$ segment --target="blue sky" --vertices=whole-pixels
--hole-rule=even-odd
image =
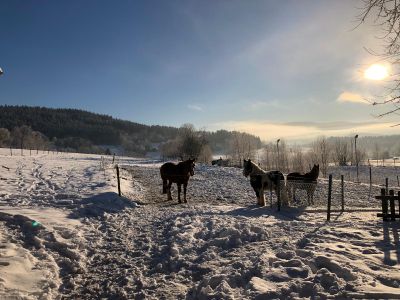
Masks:
[[[361,1],[305,1],[223,1],[155,1],[103,1],[99,0],[71,1],[35,1],[3,0],[0,4],[0,66],[6,72],[0,79],[0,104],[79,108],[141,123],[177,126],[189,122],[200,128],[215,130],[220,128],[242,130],[259,135],[266,141],[280,137],[290,139],[307,139],[318,135],[377,134],[395,134],[399,129],[388,127],[395,118],[378,120],[371,115],[383,110],[357,101],[378,94],[384,84],[364,79],[362,75],[363,70],[378,59],[365,52],[364,47],[378,50],[380,45],[378,28],[366,25],[353,30]]]

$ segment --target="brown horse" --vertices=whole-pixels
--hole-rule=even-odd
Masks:
[[[169,162],[163,164],[160,169],[160,174],[163,181],[163,194],[168,194],[168,200],[172,200],[171,189],[172,183],[176,183],[178,188],[178,200],[181,204],[180,192],[181,194],[181,186],[183,183],[184,191],[184,202],[187,203],[186,196],[187,186],[190,176],[194,176],[195,159],[189,159],[187,160],[176,164]]]
[[[306,190],[307,194],[308,205],[314,204],[313,197],[317,185],[317,181],[319,174],[319,164],[314,164],[313,168],[308,173],[302,174],[296,172],[287,174],[287,183],[290,197],[291,199],[293,195],[293,199],[295,202],[295,195],[296,189]]]

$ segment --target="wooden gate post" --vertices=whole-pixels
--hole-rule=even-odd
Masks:
[[[389,193],[390,195],[389,203],[390,205],[390,216],[392,221],[395,221],[396,217],[395,219],[395,208],[394,195],[394,191],[392,190],[391,189]]]
[[[397,195],[398,197],[397,196],[398,203],[398,211],[400,215],[400,192],[399,190]]]
[[[332,185],[332,174],[330,174],[329,177],[328,195],[327,212],[327,221],[330,221],[331,207],[331,201]]]
[[[117,165],[116,164],[117,179],[118,189],[118,193],[121,198],[121,194],[120,181],[119,170],[119,166]]]

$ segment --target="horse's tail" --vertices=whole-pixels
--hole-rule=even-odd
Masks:
[[[167,180],[165,179],[163,179],[163,194],[166,194],[167,192]]]

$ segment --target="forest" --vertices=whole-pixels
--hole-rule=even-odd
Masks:
[[[114,118],[110,116],[98,114],[76,109],[58,109],[42,107],[16,106],[0,106],[0,146],[11,146],[19,148],[23,143],[26,148],[47,148],[88,153],[102,153],[109,148],[118,148],[125,155],[144,155],[148,152],[159,151],[160,146],[168,142],[177,141],[182,130],[187,124],[183,125],[181,129],[176,127],[153,125],[146,125]],[[192,130],[196,131],[196,135],[201,135],[202,144],[207,144],[210,152],[219,154],[228,152],[232,139],[239,133],[221,130],[215,132],[197,131],[190,126]],[[260,138],[248,134],[244,134],[255,147],[262,147]]]

